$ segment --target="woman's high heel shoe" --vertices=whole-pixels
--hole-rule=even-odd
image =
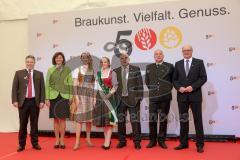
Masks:
[[[54,147],[56,149],[57,149],[61,146],[59,144],[55,144]]]
[[[74,151],[78,150],[80,148],[80,144],[76,144],[78,145],[75,144],[75,145],[73,148]]]
[[[61,145],[60,146],[61,149],[65,149],[66,148],[65,144]]]
[[[59,142],[54,145],[54,149],[56,149],[60,148],[60,143]]]
[[[107,146],[102,145],[102,148],[105,150],[109,150],[111,146],[111,140],[109,146],[105,147]]]
[[[87,141],[87,146],[89,147],[93,147],[95,146],[91,143],[92,142],[87,140],[86,143]]]

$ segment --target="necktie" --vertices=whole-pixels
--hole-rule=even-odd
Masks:
[[[28,90],[28,97],[26,98],[32,98],[32,81],[31,70],[29,70],[28,75],[28,88],[27,86]]]
[[[122,84],[123,88],[122,89],[122,93],[123,95],[127,95],[127,86],[126,81],[127,83],[126,77],[127,73],[126,72],[126,68],[124,68],[123,71],[122,80]]]
[[[189,60],[186,60],[186,66],[185,71],[187,77],[190,69],[189,64]]]

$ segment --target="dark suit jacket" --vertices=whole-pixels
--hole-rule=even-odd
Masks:
[[[199,102],[202,101],[202,95],[201,88],[203,84],[207,81],[207,76],[203,61],[204,60],[193,58],[192,61],[190,68],[190,70],[188,76],[186,76],[184,65],[184,59],[177,62],[176,61],[175,68],[175,69],[173,77],[173,84],[177,91],[182,87],[192,86],[193,90],[191,93],[183,93],[177,92],[177,100],[182,102],[187,101]]]
[[[172,99],[172,95],[171,91],[173,86],[172,84],[172,80],[174,69],[173,64],[167,63],[168,62],[163,62],[161,65],[157,66],[156,63],[154,63],[147,65],[146,70],[145,78],[145,82],[149,90],[149,96],[150,100],[157,101],[170,100]]]
[[[14,102],[18,102],[18,105],[21,106],[23,105],[26,95],[28,82],[28,71],[25,69],[17,71],[16,71],[13,82],[12,87],[12,103]],[[33,70],[33,77],[35,92],[35,97],[36,105],[38,106],[40,102],[44,103],[45,99],[45,92],[44,77],[42,72],[35,70]]]
[[[140,68],[136,66],[130,65],[129,66],[129,71],[127,83],[128,93],[129,101],[129,105],[133,106],[137,106],[136,105],[139,101],[143,99],[143,83]],[[118,87],[116,93],[116,94],[120,101],[121,100],[122,94],[122,71],[121,67],[119,67],[113,70],[117,73]]]

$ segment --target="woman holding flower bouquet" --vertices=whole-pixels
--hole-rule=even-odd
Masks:
[[[105,140],[103,146],[102,144],[102,148],[106,150],[110,149],[111,141],[111,137],[114,125],[115,127],[116,125],[118,120],[116,114],[116,103],[114,94],[118,86],[116,74],[110,67],[110,60],[106,57],[102,57],[101,61],[100,62],[100,70],[97,72],[96,81],[95,87],[97,91],[96,94],[96,103],[94,107],[93,114],[94,117],[93,124],[98,127],[103,127]]]

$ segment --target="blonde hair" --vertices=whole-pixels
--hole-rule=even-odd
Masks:
[[[86,52],[81,53],[80,59],[82,60],[83,56],[86,56],[88,60],[88,68],[89,70],[93,70],[93,61],[90,53],[86,51]]]

